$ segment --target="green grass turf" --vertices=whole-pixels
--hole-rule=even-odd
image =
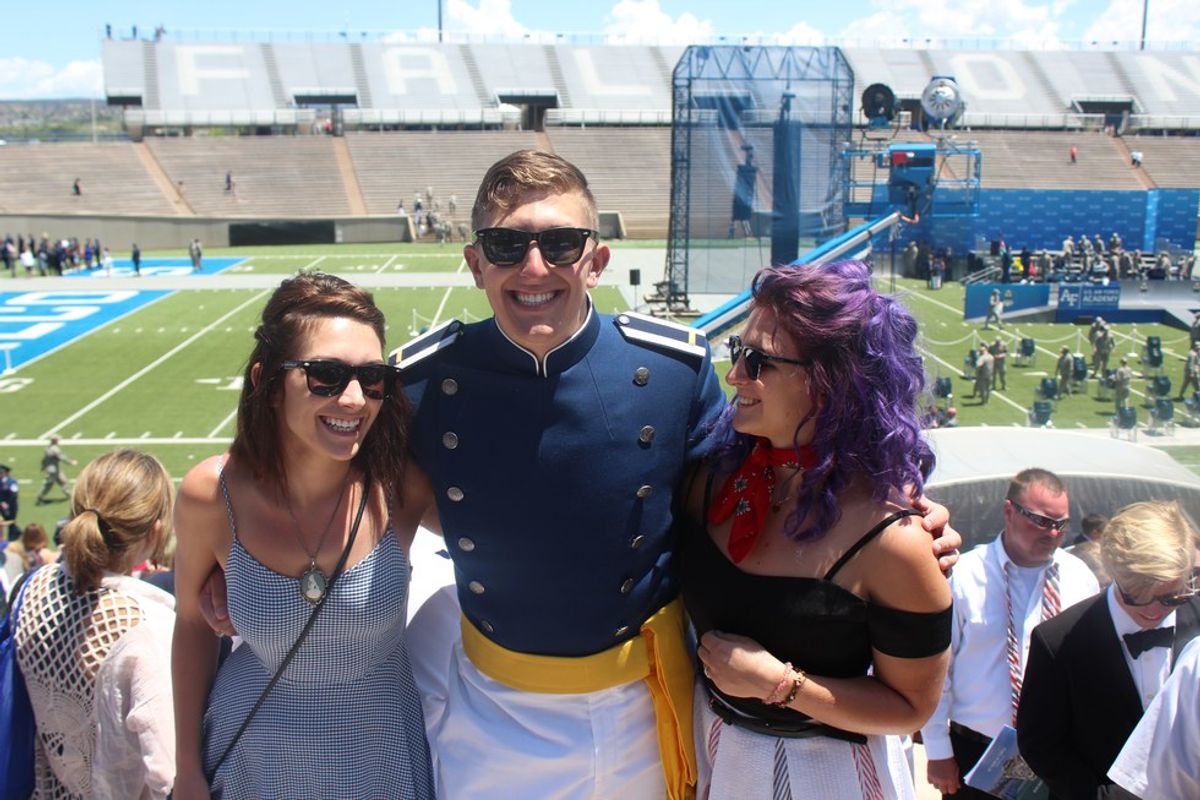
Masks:
[[[22,484],[22,523],[37,521],[51,529],[67,508],[64,501],[38,507],[33,502],[41,486],[40,459],[48,432],[59,431],[65,452],[81,464],[121,444],[138,446],[157,455],[177,479],[199,460],[222,451],[234,432],[234,414],[252,331],[270,290],[212,289],[200,278],[195,289],[181,290],[94,332],[0,380],[0,462],[9,464]],[[995,393],[988,407],[966,398],[974,381],[962,378],[963,356],[986,335],[989,342],[997,334],[962,322],[963,286],[953,283],[934,293],[918,281],[898,280],[893,286],[921,324],[921,346],[931,377],[951,375],[961,425],[1024,426],[1037,382],[1052,366],[1063,343],[1090,356],[1085,329],[1064,325],[1012,322],[999,334],[1008,338],[1011,364],[1020,335],[1034,337],[1040,346],[1035,365],[1009,367],[1009,391]],[[354,245],[208,249],[206,255],[247,257],[231,274],[256,273],[284,276],[304,267],[334,271],[351,279],[369,273],[443,273],[461,270],[461,245]],[[387,349],[395,348],[437,320],[477,321],[490,315],[485,295],[472,287],[374,288],[375,298],[389,320]],[[1162,336],[1167,373],[1177,386],[1188,341],[1186,332],[1157,325],[1117,325],[1118,353],[1136,353],[1147,335]],[[1058,402],[1053,421],[1058,428],[1107,426],[1113,403],[1096,399],[1094,381],[1086,393]],[[600,311],[621,311],[627,305],[616,288],[602,287],[592,293]],[[1200,473],[1200,448],[1170,448],[1180,462]],[[1137,378],[1134,399],[1144,401],[1145,380]],[[884,273],[878,286],[892,292],[892,279]],[[648,244],[619,242],[613,248],[644,247]],[[723,377],[728,361],[715,365]],[[164,251],[146,257],[184,254]],[[76,476],[80,467],[69,467],[67,475]]]

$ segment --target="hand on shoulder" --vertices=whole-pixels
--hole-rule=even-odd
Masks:
[[[949,586],[931,549],[929,535],[918,516],[907,516],[893,522],[880,534],[875,545],[864,552],[869,560],[864,575],[864,593],[874,603],[896,609],[917,612],[936,612],[946,608],[952,603]]]

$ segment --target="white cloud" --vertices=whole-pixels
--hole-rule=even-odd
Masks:
[[[0,97],[7,99],[96,98],[102,94],[102,69],[100,60],[73,61],[58,69],[45,62],[18,57],[0,58]]]
[[[522,24],[513,17],[511,0],[479,0],[476,6],[465,0],[448,0],[446,9],[449,23],[446,27],[456,33],[466,33],[474,40],[504,40],[523,39],[529,41],[551,42],[556,40],[556,34],[550,31],[532,29]]]
[[[649,42],[683,44],[710,41],[715,33],[711,20],[701,20],[689,12],[684,12],[674,19],[662,9],[658,0],[618,0],[606,17],[604,32],[610,43]]]
[[[1060,17],[1073,0],[1052,0],[1048,2],[1033,0],[886,0],[874,0],[875,12],[850,24],[837,36],[857,40],[872,40],[884,43],[910,40],[923,41],[927,39],[972,40],[1010,39],[1025,42],[1031,45],[1057,42],[1061,34]]]
[[[1147,42],[1172,42],[1200,40],[1200,5],[1192,0],[1156,0],[1148,5]],[[1114,41],[1135,42],[1140,39],[1142,22],[1142,4],[1119,0],[1110,0],[1109,5],[1083,33],[1083,41],[1097,41],[1103,43]]]

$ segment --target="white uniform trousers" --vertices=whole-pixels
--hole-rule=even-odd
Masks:
[[[542,694],[513,689],[482,674],[465,655],[461,642],[460,611],[452,585],[433,594],[414,616],[409,628],[409,646],[417,684],[422,696],[438,794],[444,800],[475,800],[479,798],[558,800],[654,800],[667,797],[652,701],[644,681],[585,694]]]

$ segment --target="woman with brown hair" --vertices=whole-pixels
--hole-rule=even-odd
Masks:
[[[37,728],[35,797],[160,798],[167,796],[174,777],[174,740],[170,680],[162,665],[170,655],[174,603],[170,595],[129,575],[135,563],[157,556],[171,531],[172,487],[170,478],[156,458],[134,450],[120,450],[101,456],[84,468],[73,488],[72,517],[63,530],[63,560],[36,570],[26,580],[16,625],[17,659],[29,692]]]
[[[406,609],[410,567],[407,554],[417,526],[433,502],[424,474],[405,462],[408,406],[393,369],[383,361],[384,318],[368,293],[333,275],[303,273],[284,281],[267,302],[245,370],[236,437],[228,453],[209,458],[190,471],[181,485],[177,520],[176,587],[179,609],[173,660],[178,740],[178,769],[174,797],[433,797],[430,758],[406,644]],[[218,641],[201,613],[200,594],[209,574],[218,567],[225,572],[230,618],[245,643],[216,669]]]

